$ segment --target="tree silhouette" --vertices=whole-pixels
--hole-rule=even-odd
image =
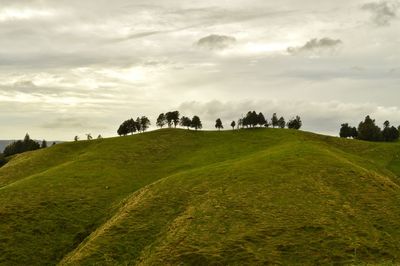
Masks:
[[[215,128],[217,128],[219,130],[224,128],[223,125],[223,124],[220,118],[219,117],[216,121]]]
[[[188,129],[190,128],[192,123],[191,119],[185,116],[182,116],[180,120],[180,126],[185,127]]]
[[[28,151],[31,151],[39,149],[41,147],[39,143],[35,141],[30,138],[29,134],[26,134],[23,140],[19,140],[14,142],[10,144],[6,147],[5,148],[3,153],[6,157],[21,153]]]
[[[277,124],[278,127],[283,129],[284,127],[285,129],[286,124],[285,120],[282,116],[278,121]]]
[[[302,126],[302,122],[300,117],[298,116],[295,117],[297,118],[292,118],[287,124],[288,128],[291,129],[299,130]]]
[[[274,128],[278,126],[278,120],[277,115],[278,114],[274,113],[271,120],[271,123],[273,127]]]
[[[378,141],[382,140],[382,133],[380,128],[375,124],[375,120],[371,119],[370,116],[367,116],[364,121],[359,123],[358,130],[358,138],[362,140],[373,141]]]
[[[79,137],[77,136],[74,137],[74,140],[76,143],[79,140]],[[119,134],[119,132],[118,133],[120,136],[121,134]],[[119,130],[118,130],[119,131]]]
[[[258,125],[260,125],[262,127],[266,125],[267,123],[267,122],[262,112],[261,111],[258,115],[257,119]]]
[[[93,139],[93,137],[91,135],[91,133],[87,133],[89,134],[86,134],[88,142],[89,141]]]
[[[156,123],[156,124],[158,127],[162,128],[167,124],[167,120],[165,115],[166,114],[162,113],[158,116]]]
[[[150,120],[145,116],[143,116],[140,118],[140,122],[141,130],[144,132],[148,129],[151,124]]]
[[[231,124],[232,129],[234,130],[236,125],[236,122],[234,121],[232,121]]]
[[[191,126],[193,128],[196,130],[197,130],[202,128],[202,124],[200,118],[198,116],[194,116],[191,121],[192,121]]]

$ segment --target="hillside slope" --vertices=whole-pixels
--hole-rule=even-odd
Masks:
[[[0,264],[37,265],[62,263],[66,265],[119,264],[161,265],[170,264],[256,264],[275,263],[292,264],[350,263],[394,261],[400,263],[400,145],[396,143],[371,143],[334,138],[296,131],[267,129],[218,132],[198,132],[170,129],[127,137],[57,145],[47,149],[20,155],[0,170]]]

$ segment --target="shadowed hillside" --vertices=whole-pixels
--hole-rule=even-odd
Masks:
[[[335,138],[290,130],[266,129],[214,132],[200,132],[168,129],[127,137],[61,144],[47,149],[18,155],[0,170],[0,264],[63,264],[67,265],[120,264],[162,265],[191,264],[288,264],[363,263],[400,262],[400,145],[396,143],[373,143]]]

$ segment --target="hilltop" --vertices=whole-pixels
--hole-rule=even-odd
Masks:
[[[263,129],[211,132],[166,129],[132,136],[60,144],[49,148],[17,155],[6,165],[0,169],[0,264],[35,265],[55,264],[68,265],[120,264],[163,265],[189,264],[193,265],[228,264],[346,264],[400,262],[400,143],[375,143],[329,137],[295,130]]]

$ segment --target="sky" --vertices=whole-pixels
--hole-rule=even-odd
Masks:
[[[304,130],[333,135],[337,135],[341,123],[347,122],[355,126],[367,115],[371,115],[380,124],[389,119],[393,125],[400,125],[400,1],[342,0],[330,1],[308,0],[287,0],[275,1],[253,0],[188,1],[178,0],[112,0],[0,0],[0,139],[22,138],[27,132],[35,139],[72,140],[76,134],[84,138],[85,133],[107,137],[115,136],[117,128],[124,120],[144,115],[148,116],[154,124],[159,113],[178,110],[185,116],[199,115],[206,129],[213,129],[216,118],[221,118],[227,129],[232,120],[236,120],[251,109],[271,117],[274,112],[288,119],[296,115],[302,116]]]

